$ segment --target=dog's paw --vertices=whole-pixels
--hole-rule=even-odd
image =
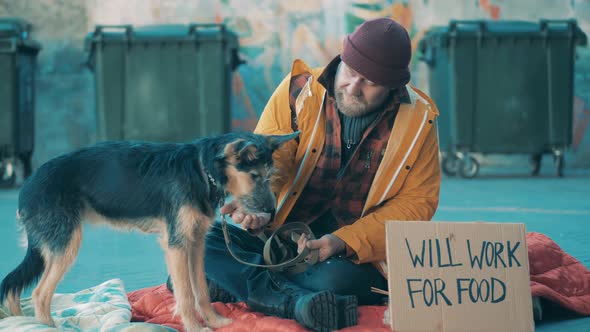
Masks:
[[[36,318],[39,322],[50,327],[56,328],[55,327],[57,326],[52,318],[41,317],[37,317],[39,318]]]

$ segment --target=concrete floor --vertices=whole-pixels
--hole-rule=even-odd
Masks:
[[[552,167],[546,167],[537,178],[530,178],[527,169],[482,169],[478,177],[470,180],[443,177],[439,208],[433,220],[442,221],[473,221],[518,222],[526,223],[527,231],[541,232],[553,239],[566,251],[581,261],[585,266],[590,268],[590,250],[587,245],[590,239],[590,170],[566,170],[566,178],[554,178]],[[145,235],[133,232],[127,233],[117,232],[102,226],[87,226],[84,234],[79,258],[58,288],[57,292],[72,292],[95,285],[112,278],[119,278],[123,280],[128,291],[164,283],[167,276],[163,254],[154,235]],[[0,198],[0,276],[4,276],[22,260],[25,251],[18,246],[18,239],[14,216],[17,204],[18,190],[1,190]],[[590,331],[590,318],[574,318],[566,320],[547,321],[537,326],[537,331]]]

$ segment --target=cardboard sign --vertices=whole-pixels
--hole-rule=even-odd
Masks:
[[[417,331],[534,331],[528,257],[524,224],[445,222],[386,222],[390,322],[393,330],[398,332]]]

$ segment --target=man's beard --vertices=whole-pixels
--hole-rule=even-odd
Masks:
[[[357,117],[365,115],[370,113],[376,110],[382,106],[387,98],[388,98],[389,94],[384,94],[383,98],[372,105],[368,105],[367,101],[363,97],[357,96],[347,95],[343,88],[335,91],[335,97],[336,105],[339,111],[345,115],[351,117]]]

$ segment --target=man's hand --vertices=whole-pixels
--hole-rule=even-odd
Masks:
[[[227,204],[226,204],[220,208],[221,214],[229,214],[233,221],[237,224],[241,225],[242,229],[249,230],[250,233],[254,235],[258,234],[263,227],[270,222],[270,217],[271,217],[269,213],[262,213],[254,214],[245,212],[233,201]]]
[[[343,251],[347,248],[345,242],[336,236],[331,234],[327,234],[323,236],[319,239],[313,240],[309,240],[307,234],[302,234],[298,242],[298,251],[299,253],[306,247],[311,250],[314,249],[319,249],[319,261],[322,262],[330,257]]]

